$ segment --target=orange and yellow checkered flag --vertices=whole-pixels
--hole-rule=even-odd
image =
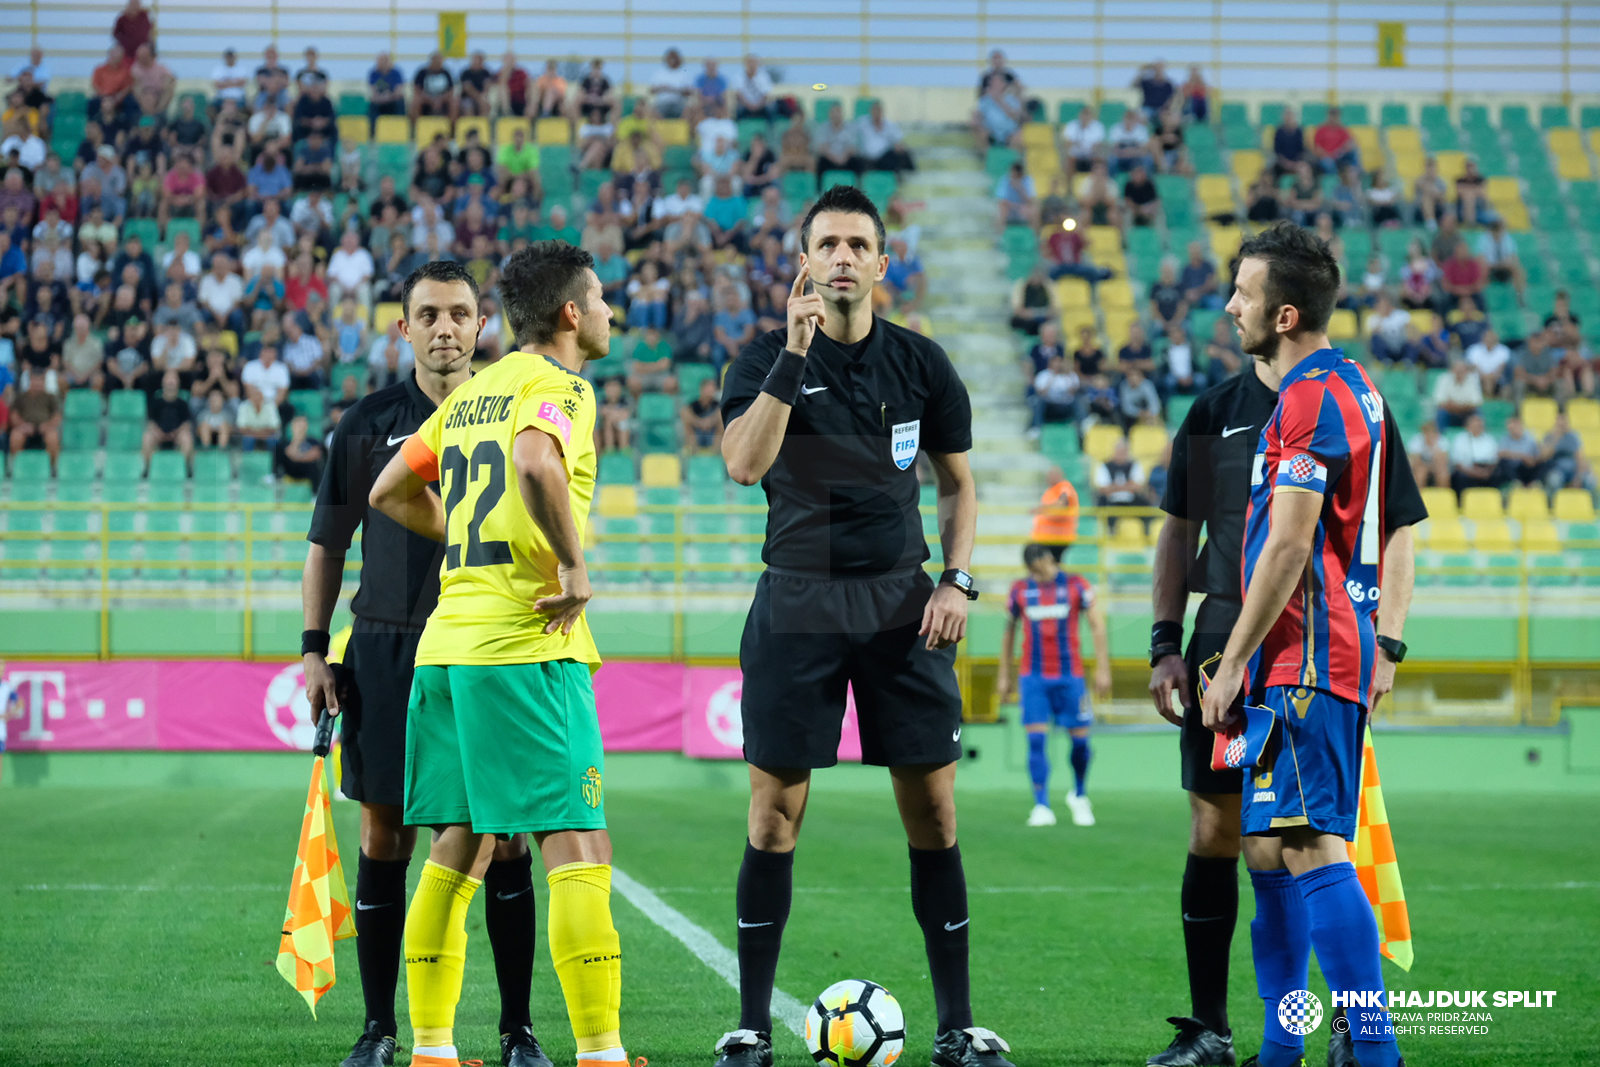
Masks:
[[[324,763],[332,730],[332,719],[324,713],[318,729],[313,768],[279,950],[276,970],[305,998],[315,1018],[316,1003],[335,983],[334,941],[355,936],[349,896],[337,848]]]
[[[1358,824],[1356,838],[1347,848],[1365,893],[1371,903],[1378,928],[1382,955],[1391,959],[1404,970],[1409,971],[1414,960],[1408,912],[1380,782],[1371,730],[1368,725],[1364,735]]]

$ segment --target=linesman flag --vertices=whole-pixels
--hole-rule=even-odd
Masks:
[[[1356,868],[1359,880],[1373,909],[1380,937],[1380,952],[1408,972],[1413,963],[1413,950],[1407,906],[1380,784],[1370,724],[1364,733],[1358,825],[1355,842],[1347,844],[1350,859]]]
[[[355,936],[349,897],[336,842],[324,764],[331,739],[333,720],[324,710],[318,725],[313,766],[277,961],[277,970],[305,999],[314,1016],[317,1002],[335,983],[334,941]]]

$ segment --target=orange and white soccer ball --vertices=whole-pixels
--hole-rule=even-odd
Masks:
[[[881,986],[869,981],[850,979],[834,983],[819,995],[806,1015],[805,1040],[816,1062],[831,1067],[889,1067],[900,1058],[904,1046],[905,1032],[903,1012],[895,998]]]

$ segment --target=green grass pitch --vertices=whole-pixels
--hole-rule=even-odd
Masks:
[[[314,1019],[272,966],[304,793],[152,789],[12,789],[0,794],[3,962],[0,966],[0,1064],[336,1065],[360,1029],[362,1004],[352,942],[338,949],[339,982]],[[977,1021],[1009,1038],[1020,1066],[1139,1065],[1170,1038],[1162,1017],[1187,1011],[1177,893],[1187,832],[1183,796],[1104,792],[1096,797],[1099,827],[1027,829],[1025,789],[1015,794],[963,793],[961,835],[971,889],[973,990]],[[1553,1009],[1496,1009],[1487,1036],[1407,1037],[1401,1045],[1412,1065],[1594,1064],[1600,1044],[1600,854],[1593,797],[1393,795],[1389,803],[1414,923],[1417,964],[1410,976],[1385,963],[1391,989],[1557,989]],[[910,914],[904,842],[887,792],[829,792],[824,785],[813,799],[796,868],[797,895],[777,984],[806,1002],[833,980],[855,976],[881,981],[902,1001],[911,1035],[904,1064],[926,1063],[934,1018],[918,930]],[[732,890],[743,837],[744,797],[733,790],[615,791],[607,796],[618,865],[731,946]],[[659,1067],[708,1066],[711,1043],[736,1023],[736,993],[663,931],[618,897],[613,905],[625,953],[624,1034],[630,1051]],[[457,1037],[463,1055],[497,1063],[493,972],[480,910],[475,906]],[[1250,892],[1244,881],[1230,1004],[1241,1058],[1256,1049],[1262,1022],[1249,955]],[[572,1063],[573,1045],[541,932],[534,990],[535,1027],[557,1063]],[[349,877],[354,878],[356,805],[338,804],[336,817]],[[778,1063],[795,1067],[810,1062],[797,1038],[777,1035]],[[1322,1062],[1327,1023],[1307,1041],[1312,1064]],[[410,1046],[401,984],[401,1047]]]

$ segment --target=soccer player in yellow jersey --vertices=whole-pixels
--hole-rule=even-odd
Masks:
[[[550,887],[549,945],[576,1037],[580,1067],[626,1061],[619,1030],[620,946],[610,913],[611,848],[603,813],[603,755],[590,676],[601,662],[582,611],[591,596],[581,545],[596,476],[594,392],[578,373],[584,362],[608,354],[610,314],[590,254],[560,241],[540,242],[508,259],[500,281],[505,316],[519,347],[454,391],[393,458],[373,486],[370,503],[406,527],[446,543],[440,598],[419,642],[407,721],[405,822],[435,829],[431,853],[407,915],[405,947],[411,1020],[416,1034],[412,1067],[458,1067],[452,1032],[464,964],[466,910],[491,854],[491,836],[530,832],[541,850]]]

